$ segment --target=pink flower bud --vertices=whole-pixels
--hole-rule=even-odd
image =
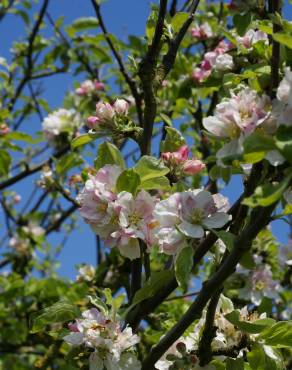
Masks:
[[[187,160],[188,158],[189,150],[187,145],[182,146],[177,152],[181,155],[180,156],[181,160]]]
[[[2,124],[0,124],[0,136],[3,136],[9,133],[10,130],[8,126],[4,123]]]
[[[186,161],[183,165],[183,170],[186,175],[194,175],[198,173],[205,168],[205,164],[199,160],[195,160],[194,159],[190,160],[186,160]]]
[[[99,118],[94,116],[91,116],[87,118],[87,126],[91,129],[93,129],[97,127],[100,122],[100,119]]]
[[[13,204],[18,204],[21,200],[21,196],[19,194],[15,194],[13,198]]]
[[[105,86],[102,82],[96,81],[95,84],[95,89],[98,90],[104,90]]]
[[[113,107],[108,103],[98,102],[96,105],[96,115],[98,119],[102,121],[107,120],[112,120],[112,117],[113,119],[115,113]]]
[[[128,102],[123,99],[117,99],[114,104],[113,107],[116,113],[123,115],[127,115],[129,106]]]
[[[82,88],[84,87],[80,87],[75,90],[75,91],[77,95],[82,96],[86,95],[87,93],[86,89]]]

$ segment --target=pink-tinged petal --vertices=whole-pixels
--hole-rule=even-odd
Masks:
[[[204,235],[204,231],[201,225],[195,225],[185,221],[183,221],[178,227],[179,230],[185,235],[192,238],[202,238]]]
[[[203,125],[205,129],[216,136],[225,138],[224,137],[228,138],[229,136],[229,124],[227,124],[215,116],[208,116],[210,117],[205,117],[203,120]]]
[[[203,225],[207,227],[208,228],[220,228],[222,227],[231,220],[231,215],[225,214],[227,213],[218,212],[208,217],[203,220]]]
[[[98,322],[102,321],[104,317],[100,311],[96,308],[92,308],[88,310],[87,310],[82,313],[82,317],[89,320],[94,320]]]
[[[123,99],[117,99],[114,104],[113,107],[116,113],[123,115],[127,115],[128,113],[129,106],[128,102]]]
[[[188,159],[189,149],[187,145],[185,145],[181,147],[177,152],[179,153],[181,160],[185,160],[184,161]]]
[[[99,118],[94,116],[91,116],[87,118],[87,127],[89,127],[91,129],[95,129],[100,123],[101,122]]]
[[[159,242],[160,251],[164,253],[169,255],[173,255],[177,253],[186,245],[186,242],[184,236],[177,229],[173,228],[163,228],[158,231],[157,237]]]
[[[62,338],[69,344],[75,346],[81,345],[83,343],[83,339],[84,337],[83,333],[77,332],[73,332]]]
[[[206,167],[204,163],[199,160],[187,160],[183,165],[183,170],[186,175],[194,175],[198,173],[204,169]]]
[[[215,194],[212,195],[212,196],[215,203],[216,208],[218,212],[225,212],[225,213],[229,210],[230,206],[230,204],[228,198],[219,193]]]
[[[68,324],[68,327],[71,332],[79,332],[79,330],[76,322],[72,323],[74,322],[72,322]]]
[[[98,81],[94,83],[95,89],[98,90],[104,90],[105,86],[104,83],[100,82],[98,82]]]

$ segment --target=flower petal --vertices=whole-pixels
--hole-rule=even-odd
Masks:
[[[204,235],[204,231],[201,225],[195,225],[185,221],[183,221],[178,227],[179,230],[185,235],[192,238],[202,238]]]

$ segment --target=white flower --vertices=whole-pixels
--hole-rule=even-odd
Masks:
[[[31,221],[26,225],[28,226],[23,226],[22,228],[24,232],[34,237],[38,237],[44,235],[45,233],[45,229],[38,225],[37,223]]]
[[[68,110],[63,108],[61,108],[49,114],[44,120],[42,125],[43,129],[45,135],[48,140],[53,140],[54,138],[62,133],[66,133],[72,136],[82,125],[82,121],[80,115],[76,111],[72,109]]]
[[[234,64],[232,56],[226,53],[225,53],[217,56],[214,64],[213,67],[215,70],[222,71],[232,70],[234,68]]]
[[[292,72],[290,68],[286,68],[285,71],[285,75],[281,82],[280,83],[277,92],[277,97],[279,101],[283,104],[281,107],[280,113],[278,119],[279,124],[290,126],[292,125]]]
[[[157,229],[157,236],[161,251],[170,254],[176,254],[180,249],[186,245],[185,241],[185,237],[196,238],[202,238],[204,235],[204,228],[221,228],[232,218],[224,212],[228,208],[228,202],[223,196],[219,195],[212,196],[209,192],[202,190],[191,190],[180,193],[176,193],[172,195],[167,199],[160,202],[156,205],[154,212],[154,216],[158,223]]]
[[[92,281],[95,275],[95,270],[94,266],[90,265],[85,265],[81,267],[78,270],[79,273],[76,278],[78,282],[83,280],[88,281]]]
[[[269,42],[267,34],[261,31],[251,29],[247,31],[243,37],[237,37],[236,40],[238,44],[238,45],[242,45],[243,47],[248,49],[251,48],[252,45],[260,41],[263,41],[267,46],[269,43]]]
[[[117,99],[114,104],[113,107],[116,113],[123,115],[127,115],[128,113],[129,103],[123,99]]]
[[[107,370],[120,370],[124,369],[133,370],[140,370],[140,364],[137,360],[134,355],[127,352],[125,352],[139,342],[139,337],[132,333],[132,329],[128,327],[122,330],[119,322],[114,320],[110,317],[103,314],[95,308],[93,308],[82,313],[82,319],[77,319],[76,323],[68,325],[72,332],[63,338],[67,343],[73,346],[83,345],[86,347],[93,348],[94,350],[90,357],[90,369],[103,369],[104,366]]]

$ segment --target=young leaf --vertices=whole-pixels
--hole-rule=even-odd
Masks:
[[[118,192],[126,191],[131,193],[135,195],[139,186],[141,182],[139,174],[137,174],[133,169],[129,169],[124,171],[123,171],[117,179],[116,188]]]
[[[236,310],[225,315],[225,318],[235,326],[237,326],[241,331],[252,334],[256,334],[261,332],[266,328],[270,327],[271,326],[275,323],[275,320],[268,318],[255,320],[254,322],[242,321],[240,319],[240,315],[238,310]]]
[[[265,344],[281,348],[282,347],[292,347],[292,321],[284,321],[282,322],[278,322],[272,326],[269,327],[262,331],[259,338],[260,339],[265,341]]]
[[[193,263],[193,256],[194,252],[192,247],[187,246],[180,251],[175,260],[175,274],[178,284],[185,292],[187,289]]]
[[[57,302],[51,306],[46,308],[42,310],[40,314],[32,316],[31,320],[32,324],[31,333],[35,333],[43,329],[46,325],[56,323],[60,323],[69,321],[74,319],[80,315],[79,308],[70,302],[65,300],[60,300],[62,301]]]
[[[134,297],[133,302],[135,305],[153,296],[154,295],[166,285],[173,277],[173,272],[168,270],[164,270],[166,271],[154,272],[141,289],[137,291]]]
[[[172,127],[166,127],[167,134],[165,139],[161,144],[161,152],[172,152],[176,151],[184,145],[186,145],[186,142],[184,138],[178,130]]]
[[[74,149],[80,146],[82,146],[94,140],[94,137],[88,134],[83,134],[79,136],[74,138],[71,142],[71,146],[73,150]]]
[[[283,181],[276,185],[270,184],[261,185],[256,188],[254,194],[250,197],[244,199],[243,204],[253,208],[259,206],[266,207],[278,201],[282,197],[283,193],[288,186],[292,177],[292,173],[289,173]]]
[[[118,148],[113,144],[109,142],[105,142],[99,145],[97,157],[94,162],[95,169],[99,169],[107,164],[117,165],[124,169],[126,166],[122,155]]]
[[[137,163],[135,167],[134,168],[135,172],[139,174],[141,179],[141,187],[144,182],[149,180],[152,179],[163,176],[169,172],[169,170],[160,159],[156,159],[155,157],[147,156],[143,156]]]

